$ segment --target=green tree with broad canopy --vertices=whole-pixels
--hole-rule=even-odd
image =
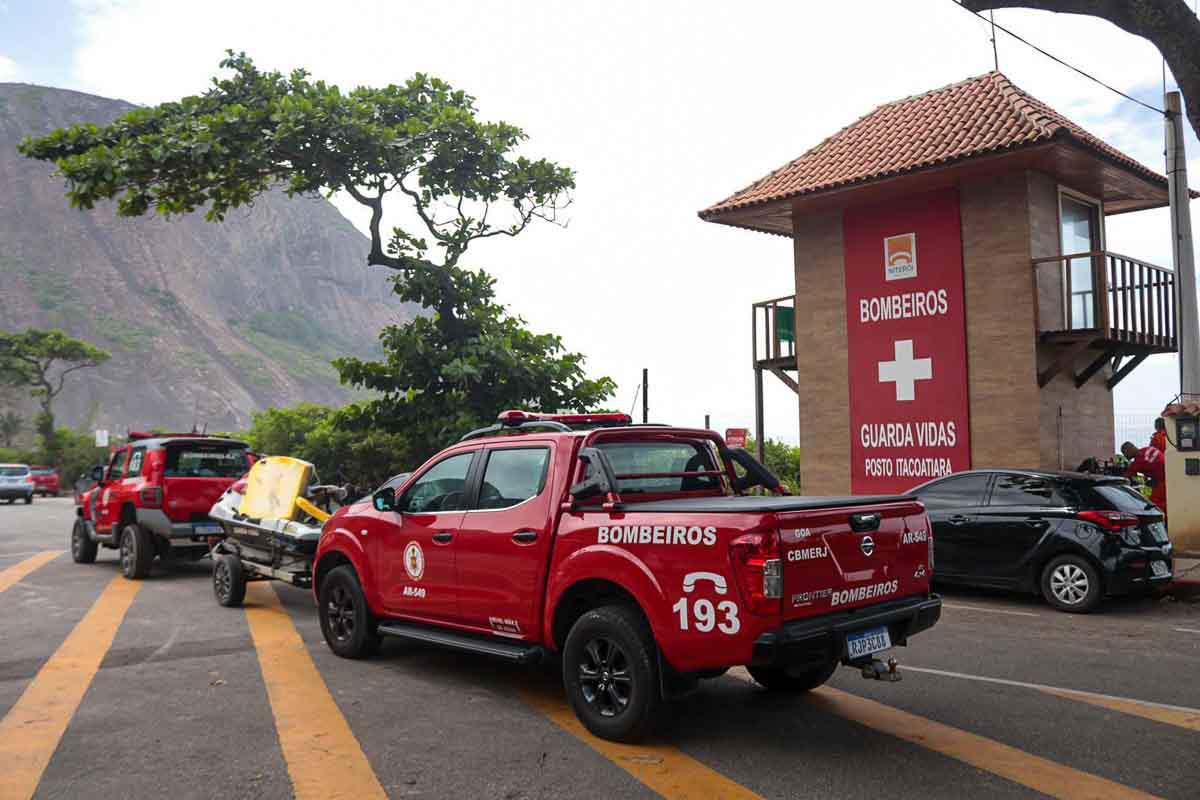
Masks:
[[[584,409],[613,393],[611,379],[587,380],[580,355],[565,352],[558,336],[532,334],[493,301],[493,279],[460,263],[471,244],[481,239],[516,236],[537,220],[556,222],[575,184],[572,170],[544,159],[533,160],[515,153],[526,135],[512,123],[479,121],[473,97],[437,79],[420,73],[401,85],[343,91],[296,70],[287,75],[259,70],[245,54],[230,53],[220,66],[227,71],[205,94],[132,111],[106,126],[78,125],[22,142],[18,150],[28,157],[56,161],[72,206],[88,210],[101,200],[116,199],[119,215],[134,217],[152,212],[168,217],[201,209],[215,221],[278,186],[290,196],[345,193],[370,211],[368,264],[396,270],[395,293],[434,312],[383,332],[386,360],[373,364],[346,358],[337,362],[344,383],[377,390],[383,396],[345,414],[345,420],[387,425],[407,433],[430,427],[456,432],[512,405],[546,409]],[[385,204],[394,202],[415,222],[383,232]],[[434,441],[428,437],[419,449],[424,452]]]
[[[39,401],[41,408],[36,421],[36,428],[42,439],[43,449],[50,464],[58,465],[61,456],[53,412],[53,402],[62,393],[67,375],[82,369],[95,367],[109,358],[111,354],[84,341],[70,337],[60,329],[42,330],[30,328],[23,332],[15,333],[0,332],[0,381],[10,385],[29,387],[31,395]]]

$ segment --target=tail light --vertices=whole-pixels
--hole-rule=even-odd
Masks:
[[[928,569],[931,575],[932,575],[934,568],[934,538],[931,530],[927,539],[928,555]]]
[[[1130,513],[1100,510],[1101,511],[1083,511],[1076,514],[1077,518],[1093,524],[1110,533],[1119,533],[1125,528],[1139,525],[1138,517]]]
[[[35,483],[35,480],[33,475],[32,474],[28,474],[25,478],[25,482],[31,484]]]
[[[156,508],[161,507],[163,495],[162,488],[158,486],[143,487],[139,493],[139,499],[142,506],[149,508]]]
[[[780,610],[780,599],[783,593],[783,576],[778,533],[772,531],[744,534],[733,539],[730,545],[731,557],[741,581],[749,610],[761,614],[778,614]]]

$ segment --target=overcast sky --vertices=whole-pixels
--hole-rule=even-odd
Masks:
[[[473,248],[467,263],[498,276],[500,298],[536,330],[560,333],[569,348],[587,354],[589,373],[611,375],[620,386],[614,405],[630,408],[643,366],[650,368],[652,420],[697,425],[708,412],[715,428],[754,425],[749,320],[751,303],[793,292],[790,240],[701,222],[695,213],[789,160],[877,105],[988,71],[993,66],[988,27],[948,0],[841,0],[837,2],[479,2],[373,2],[97,0],[0,0],[0,79],[54,85],[150,105],[204,90],[226,48],[246,51],[263,68],[303,68],[343,88],[401,82],[416,71],[431,73],[476,96],[483,118],[516,122],[530,135],[524,153],[558,161],[576,170],[578,184],[566,229],[543,225],[515,239],[494,239]],[[999,34],[1000,67],[1016,84],[1158,172],[1163,170],[1163,120]],[[1161,106],[1162,66],[1154,47],[1098,19],[1007,9],[995,19],[1127,93]],[[1165,356],[1149,359],[1115,391],[1118,418],[1151,415],[1177,392],[1176,360]],[[1169,221],[1164,210],[1120,216],[1108,220],[1108,248],[1170,267]],[[767,434],[794,442],[798,436],[795,396],[768,375]],[[1200,144],[1188,137],[1192,186],[1200,185]],[[366,222],[350,202],[338,204],[358,225]]]

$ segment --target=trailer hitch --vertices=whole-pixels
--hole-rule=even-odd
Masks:
[[[898,669],[898,661],[894,658],[888,658],[886,663],[873,657],[869,662],[862,666],[861,671],[863,679],[871,679],[889,682],[896,682],[901,680],[902,676]]]

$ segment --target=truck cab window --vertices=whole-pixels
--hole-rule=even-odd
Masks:
[[[550,452],[548,448],[496,449],[489,454],[477,505],[478,509],[498,509],[507,508],[539,495],[544,488]]]
[[[475,451],[453,455],[435,464],[413,483],[405,493],[397,505],[397,510],[406,513],[435,513],[443,511],[462,510],[465,506],[465,490],[467,477]]]
[[[656,473],[679,473],[713,471],[717,469],[710,451],[704,444],[685,441],[642,441],[638,442],[602,442],[595,446],[605,454],[618,478],[618,492],[622,494],[639,493],[671,493],[685,491],[711,491],[722,488],[720,477],[707,475],[658,477],[639,477]]]
[[[123,479],[125,462],[129,452],[128,450],[121,450],[113,456],[108,469],[106,480],[110,482]]]

